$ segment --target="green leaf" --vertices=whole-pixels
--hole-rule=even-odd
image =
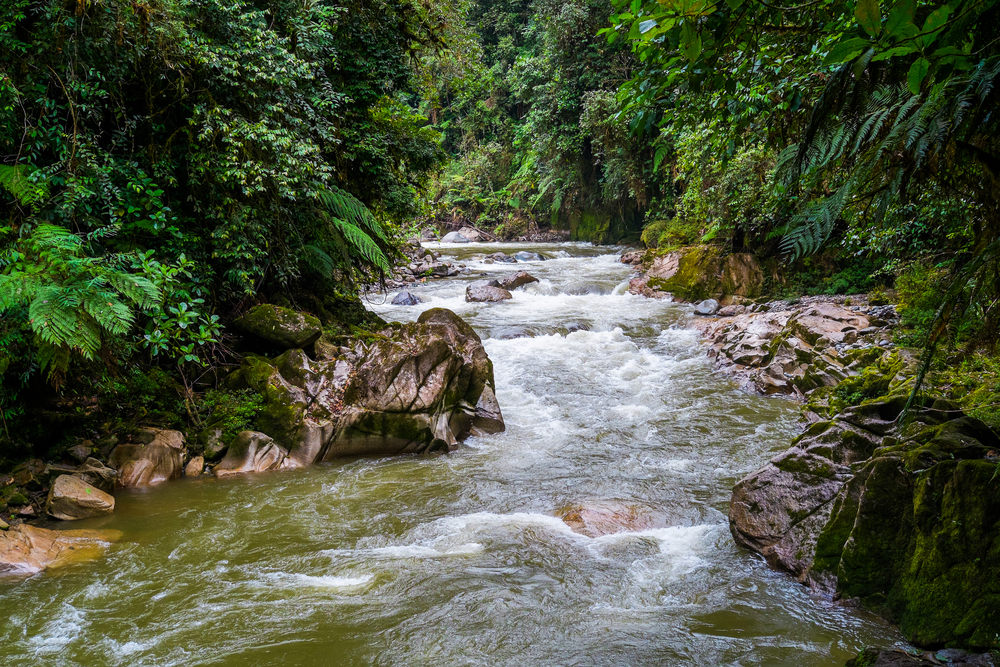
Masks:
[[[895,38],[903,35],[906,31],[905,25],[913,25],[916,9],[916,0],[897,0],[889,14],[885,27],[885,32],[891,37]]]
[[[930,62],[925,58],[921,57],[912,64],[907,76],[907,84],[911,93],[915,95],[920,93],[922,83],[929,69]]]
[[[874,37],[878,34],[881,28],[881,16],[879,8],[878,0],[859,0],[855,12],[855,17],[863,29],[870,35]]]
[[[872,62],[877,62],[898,56],[911,54],[919,50],[914,46],[903,46],[899,47],[894,47],[876,55],[872,58]]]
[[[931,45],[940,34],[940,30],[947,21],[952,9],[949,5],[944,5],[931,13],[927,18],[922,29],[923,34],[918,40],[921,47],[925,48]]]
[[[681,38],[679,47],[682,54],[690,61],[695,61],[701,53],[702,47],[702,42],[701,37],[691,22],[684,22],[681,32]]]
[[[743,4],[744,0],[725,0],[730,8],[735,11]]]
[[[863,38],[851,38],[836,45],[827,55],[823,62],[824,65],[828,65],[840,63],[850,60],[872,45],[870,40]]]

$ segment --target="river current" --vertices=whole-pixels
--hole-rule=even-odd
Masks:
[[[451,308],[478,329],[492,362],[507,432],[469,439],[451,455],[347,460],[302,470],[225,479],[184,479],[143,491],[119,492],[114,516],[77,522],[72,526],[117,528],[126,536],[101,560],[20,580],[0,580],[0,665],[171,666],[595,666],[739,665],[840,666],[863,646],[887,646],[901,641],[896,630],[874,616],[819,598],[732,542],[726,515],[732,484],[784,448],[800,429],[794,402],[742,393],[713,370],[696,333],[685,327],[692,309],[626,294],[628,272],[612,248],[569,244],[431,245],[448,259],[466,264],[475,274],[413,286],[424,304],[401,308],[371,297],[368,306],[387,319],[410,321],[429,307]],[[573,532],[555,515],[562,507],[610,502],[638,507],[653,520],[650,528],[591,538]],[[520,268],[541,279],[502,303],[465,303],[467,281]],[[484,253],[539,251],[550,259],[513,265],[481,263]]]

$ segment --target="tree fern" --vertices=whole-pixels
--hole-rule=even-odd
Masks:
[[[360,260],[359,264],[375,268],[383,273],[391,273],[392,267],[385,253],[376,241],[376,238],[386,244],[390,243],[388,232],[363,203],[352,195],[334,186],[329,186],[318,191],[318,199],[330,215],[322,217],[328,222],[331,231],[343,238],[353,252],[348,253],[350,260]],[[319,246],[315,246],[314,250],[309,251],[309,261],[314,263],[321,258],[317,255],[316,250],[326,253]]]

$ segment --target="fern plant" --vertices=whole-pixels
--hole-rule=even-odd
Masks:
[[[42,224],[16,243],[0,260],[0,313],[8,314],[19,309],[26,314],[28,326],[34,335],[38,361],[41,369],[48,367],[50,379],[67,369],[74,353],[88,360],[94,360],[109,338],[126,334],[135,322],[133,307],[148,308],[159,302],[159,290],[146,277],[125,271],[128,256],[117,254],[96,257],[88,255],[86,243],[114,233],[110,227],[82,238],[59,226]]]
[[[374,269],[384,274],[392,271],[391,263],[382,248],[392,245],[388,232],[363,203],[351,194],[332,185],[318,189],[317,196],[323,208],[321,219],[324,224],[317,232],[319,243],[304,244],[306,262],[329,275],[335,264],[324,246],[338,246],[342,251],[347,262],[362,268]]]
[[[48,198],[49,194],[49,189],[46,181],[31,178],[37,171],[34,167],[27,165],[18,165],[12,166],[0,165],[0,186],[12,195],[21,205],[28,206],[36,205]]]

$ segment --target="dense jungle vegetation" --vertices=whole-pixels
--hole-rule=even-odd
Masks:
[[[210,418],[250,423],[253,400],[217,390],[217,380],[238,355],[226,325],[258,302],[284,303],[315,313],[332,329],[364,325],[358,285],[380,280],[398,257],[397,244],[420,223],[470,222],[503,239],[544,227],[568,230],[576,240],[640,242],[657,252],[703,242],[776,260],[787,268],[773,290],[783,294],[882,290],[896,286],[913,345],[946,346],[954,362],[987,379],[984,406],[1000,391],[993,353],[998,334],[1000,149],[998,3],[994,0],[822,0],[781,4],[752,0],[445,0],[7,0],[0,8],[0,405],[2,457],[42,454],[67,434],[89,435],[140,421],[195,428]]]

